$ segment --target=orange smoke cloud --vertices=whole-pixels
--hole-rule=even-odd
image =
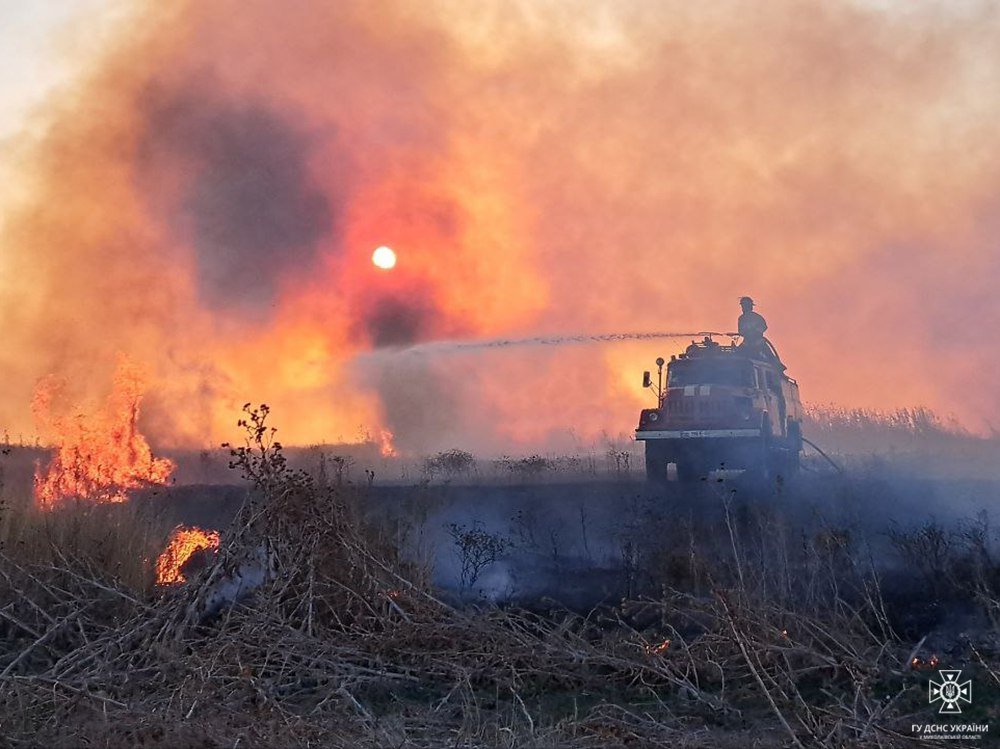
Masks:
[[[875,9],[862,3],[654,4],[642,2],[542,3],[288,3],[204,0],[171,6],[136,2],[137,20],[73,88],[50,102],[51,128],[21,149],[18,198],[5,205],[0,303],[8,326],[0,423],[24,430],[33,383],[54,371],[84,395],[97,391],[122,349],[155,372],[143,423],[161,443],[205,445],[228,439],[242,402],[266,401],[275,409],[286,442],[350,440],[388,430],[400,449],[537,447],[571,431],[583,438],[629,430],[642,397],[637,375],[663,347],[640,345],[493,352],[435,359],[390,356],[383,348],[442,338],[565,332],[732,328],[739,295],[756,296],[774,339],[808,399],[871,407],[925,404],[977,425],[1000,417],[1000,402],[987,378],[998,356],[976,333],[998,315],[994,209],[1000,183],[1000,136],[995,132],[996,14],[986,6]],[[384,243],[398,251],[398,265],[387,273],[371,266],[371,251]]]

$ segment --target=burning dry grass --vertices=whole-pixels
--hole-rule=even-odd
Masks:
[[[33,401],[33,410],[40,427],[55,438],[55,451],[47,467],[38,466],[35,475],[35,497],[40,506],[48,509],[73,498],[100,502],[125,502],[131,489],[167,483],[174,468],[170,460],[154,457],[145,438],[137,429],[140,406],[145,387],[143,370],[121,355],[113,379],[112,390],[102,410],[88,415],[75,413],[59,416],[54,413],[53,401],[58,399],[61,383],[51,378],[44,379],[37,387]]]
[[[208,531],[198,528],[188,528],[179,525],[171,534],[167,547],[156,559],[156,583],[162,585],[169,585],[183,583],[187,579],[183,569],[193,556],[201,552],[214,550],[218,548],[220,541],[219,533],[215,531]]]
[[[580,616],[555,608],[542,612],[455,609],[436,596],[423,573],[358,518],[350,485],[326,486],[288,468],[260,409],[247,415],[248,443],[234,452],[234,461],[254,487],[233,525],[223,534],[218,554],[186,584],[154,589],[151,545],[167,537],[120,505],[67,507],[65,512],[34,513],[6,524],[0,568],[0,705],[4,736],[14,745],[275,746],[279,745],[512,746],[892,746],[907,743],[896,728],[924,687],[908,666],[919,654],[896,634],[886,612],[877,578],[850,553],[846,536],[833,533],[805,544],[799,562],[774,542],[758,554],[728,511],[725,537],[732,552],[723,560],[690,560],[699,582],[686,593],[665,583],[661,595]]]
[[[85,501],[77,501],[49,511],[36,508],[29,502],[12,502],[5,499],[0,512],[0,550],[8,561],[45,570],[69,568],[88,574],[99,574],[112,584],[139,593],[148,593],[153,585],[150,563],[162,549],[169,529],[153,515],[129,504],[97,504]]]

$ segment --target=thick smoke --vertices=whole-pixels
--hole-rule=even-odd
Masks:
[[[544,448],[569,429],[579,440],[627,431],[645,397],[638,378],[652,358],[684,344],[640,342],[558,350],[506,349],[408,373],[405,361],[355,362],[374,348],[447,338],[511,338],[620,331],[730,329],[742,294],[756,297],[778,347],[809,400],[882,408],[923,403],[977,427],[1000,422],[1000,401],[988,377],[1000,361],[980,330],[999,317],[996,215],[1000,170],[998,18],[995,3],[771,3],[523,2],[336,3],[203,0],[171,6],[136,1],[136,19],[101,59],[81,61],[81,81],[49,103],[49,130],[19,150],[17,194],[5,204],[0,304],[7,327],[0,425],[30,433],[29,395],[38,377],[58,373],[84,395],[102,391],[119,350],[150,366],[158,377],[146,411],[160,441],[211,443],[230,437],[240,403],[269,401],[288,442],[348,439],[386,425],[415,450],[443,438],[472,449]],[[389,273],[371,267],[370,252],[383,243],[396,249],[400,263]],[[443,415],[400,413],[447,395]]]
[[[414,343],[427,338],[434,331],[436,318],[440,317],[438,311],[429,305],[430,299],[426,297],[417,297],[410,299],[400,299],[392,296],[377,298],[364,319],[364,325],[372,345],[376,347],[395,346]]]
[[[194,249],[198,300],[214,312],[257,317],[275,302],[280,278],[309,270],[315,262],[322,240],[336,246],[336,231],[331,208],[339,196],[326,196],[309,172],[310,143],[304,134],[297,132],[291,115],[251,103],[220,103],[211,93],[195,90],[164,101],[152,101],[145,116],[149,126],[139,146],[139,171],[145,178],[142,186],[153,206],[162,202],[169,187],[161,177],[179,171],[178,195],[162,219],[173,225]]]
[[[467,438],[469,414],[463,410],[462,400],[448,371],[441,362],[423,361],[407,361],[404,366],[387,365],[368,368],[368,383],[380,393],[385,416],[385,424],[396,436],[396,447],[403,450],[443,449],[456,442]]]

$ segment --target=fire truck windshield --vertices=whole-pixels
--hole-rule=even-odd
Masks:
[[[680,387],[694,385],[724,385],[742,387],[754,387],[753,366],[749,361],[743,360],[711,359],[684,359],[671,362],[668,368],[667,387]]]

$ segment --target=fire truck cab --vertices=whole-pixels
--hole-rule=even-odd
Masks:
[[[677,481],[696,480],[717,469],[742,469],[765,478],[790,475],[797,471],[802,447],[802,409],[797,382],[785,374],[785,368],[770,343],[755,350],[745,346],[721,345],[706,336],[666,363],[666,383],[662,382],[664,360],[658,359],[657,407],[641,410],[635,439],[644,441],[647,478],[656,482],[668,482],[668,465],[675,465]],[[650,372],[645,372],[644,385],[652,387]]]

